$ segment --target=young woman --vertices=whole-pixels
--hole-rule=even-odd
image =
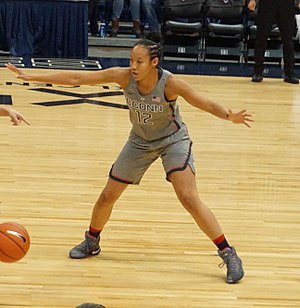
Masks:
[[[185,125],[182,121],[176,99],[180,96],[193,106],[222,119],[238,124],[244,124],[249,127],[249,122],[252,122],[251,115],[244,110],[235,112],[215,102],[203,97],[187,83],[158,66],[161,52],[160,44],[148,39],[142,39],[132,48],[130,60],[130,67],[126,68],[115,67],[95,72],[65,72],[39,76],[27,75],[10,64],[6,66],[18,75],[17,77],[27,81],[34,81],[73,85],[87,85],[114,82],[122,86],[129,109],[132,129],[128,140],[111,169],[107,183],[94,206],[89,231],[85,231],[85,238],[83,242],[75,247],[70,252],[70,257],[79,259],[99,254],[101,250],[99,245],[100,234],[110,217],[114,204],[129,184],[138,184],[148,167],[160,156],[167,176],[167,180],[171,182],[177,196],[181,203],[192,216],[199,227],[213,242],[217,246],[219,255],[227,266],[227,283],[234,283],[240,280],[244,274],[242,263],[234,248],[229,245],[214,215],[199,198],[196,186],[194,161],[191,149],[192,144]]]
[[[15,109],[8,107],[0,106],[0,116],[6,116],[10,117],[11,121],[14,125],[20,125],[23,120],[26,124],[30,125],[29,122],[26,121],[22,114],[15,110]]]

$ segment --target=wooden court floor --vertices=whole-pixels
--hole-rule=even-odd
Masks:
[[[33,83],[23,84],[5,69],[0,68],[0,95],[2,103],[11,101],[14,107],[23,113],[32,125],[15,127],[5,118],[0,118],[0,222],[13,221],[23,224],[31,234],[31,248],[25,258],[13,264],[0,263],[0,307],[11,308],[73,308],[83,302],[101,303],[108,308],[197,308],[300,307],[300,144],[300,87],[283,83],[281,79],[266,79],[260,84],[251,83],[249,78],[194,76],[181,76],[203,94],[237,110],[245,108],[254,115],[255,122],[251,129],[220,120],[196,109],[180,99],[181,112],[194,143],[193,148],[197,169],[197,182],[201,197],[214,212],[231,244],[235,246],[243,260],[246,274],[239,284],[229,285],[224,282],[225,270],[217,267],[220,262],[213,244],[205,237],[179,203],[165,177],[160,161],[155,162],[146,174],[140,186],[130,186],[116,204],[111,218],[102,234],[102,253],[98,256],[83,260],[70,260],[67,251],[82,240],[84,231],[88,226],[92,207],[107,179],[108,171],[127,138],[130,128],[127,109],[117,108],[126,103],[116,85],[103,86],[65,87]]]

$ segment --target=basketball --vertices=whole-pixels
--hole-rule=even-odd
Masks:
[[[29,234],[25,228],[21,225],[17,223],[13,222],[7,222],[0,224],[0,261],[10,263],[18,261],[22,259],[27,253],[30,247],[30,238]]]

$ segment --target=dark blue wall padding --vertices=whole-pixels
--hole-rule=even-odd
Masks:
[[[25,0],[0,0],[0,49],[8,51],[14,56],[49,57],[76,58],[87,58],[88,50],[88,1],[84,0],[80,1],[40,0],[33,1]]]

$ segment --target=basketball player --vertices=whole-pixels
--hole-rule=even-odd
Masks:
[[[72,85],[88,85],[114,82],[122,86],[129,109],[132,128],[129,138],[123,149],[110,169],[108,181],[95,204],[93,209],[89,231],[86,231],[84,241],[72,249],[69,254],[71,258],[80,259],[100,254],[100,234],[110,217],[114,204],[129,184],[139,184],[144,174],[148,168],[157,158],[161,158],[166,174],[166,179],[170,181],[180,202],[192,216],[199,227],[213,242],[217,246],[219,255],[227,266],[227,283],[236,283],[243,277],[244,273],[241,260],[238,256],[234,247],[230,246],[225,237],[218,222],[213,214],[199,198],[196,186],[194,161],[192,151],[192,142],[188,134],[186,126],[182,121],[176,99],[180,96],[193,106],[209,113],[221,119],[250,127],[251,115],[245,110],[236,112],[208,99],[203,97],[187,83],[158,66],[161,53],[161,45],[149,39],[144,39],[137,42],[131,50],[130,67],[126,68],[114,67],[95,72],[65,72],[48,75],[28,75],[10,64],[6,66],[18,75],[17,77],[25,80]]]
[[[20,125],[23,120],[26,124],[30,125],[31,124],[27,121],[25,119],[23,115],[14,109],[9,107],[0,106],[0,116],[6,116],[10,117],[11,121],[14,125]]]

